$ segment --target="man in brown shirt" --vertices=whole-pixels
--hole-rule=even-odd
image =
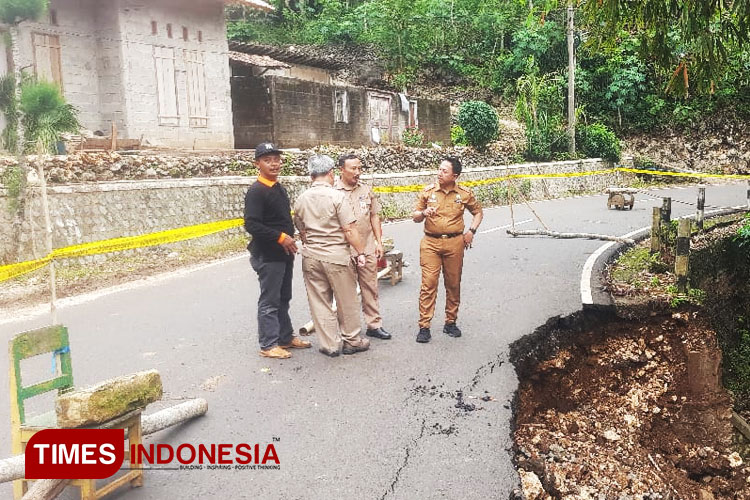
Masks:
[[[382,328],[382,318],[379,312],[377,272],[377,265],[384,253],[382,242],[382,229],[379,217],[380,205],[371,188],[366,184],[359,182],[362,166],[361,160],[354,154],[339,157],[340,178],[335,182],[334,187],[345,194],[347,202],[352,209],[357,219],[356,226],[359,235],[363,243],[366,260],[366,264],[358,269],[357,277],[361,292],[362,309],[367,327],[366,334],[368,336],[386,340],[391,338],[391,334]],[[352,247],[352,255],[357,255]]]
[[[419,332],[416,339],[419,343],[430,342],[430,323],[434,314],[438,282],[441,268],[443,272],[446,292],[445,323],[442,331],[452,337],[461,337],[461,332],[456,323],[460,300],[460,288],[464,251],[472,246],[474,236],[483,218],[482,208],[471,190],[458,185],[456,181],[462,170],[460,162],[457,158],[449,157],[440,162],[437,177],[437,184],[428,185],[418,196],[413,219],[416,223],[424,222],[424,236],[420,244],[420,263],[422,271],[422,279],[419,304]],[[469,230],[464,233],[464,223],[463,216],[466,209],[473,215]]]
[[[294,209],[294,223],[299,231],[303,246],[301,252],[303,257],[302,268],[312,320],[321,345],[320,352],[332,357],[340,353],[351,354],[367,350],[371,342],[360,335],[359,301],[356,291],[356,276],[349,245],[355,249],[357,267],[365,266],[364,248],[355,226],[356,217],[346,201],[343,193],[334,189],[333,159],[324,155],[313,155],[308,161],[308,167],[312,180],[312,186],[298,197]],[[336,302],[336,311],[333,307],[334,297]]]

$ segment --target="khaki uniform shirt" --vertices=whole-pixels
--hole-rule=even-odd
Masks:
[[[359,182],[353,187],[346,185],[341,179],[337,179],[334,185],[335,188],[345,194],[347,202],[353,211],[357,220],[356,225],[358,232],[364,246],[364,253],[368,255],[375,255],[376,247],[376,242],[370,219],[371,216],[380,212],[381,207],[377,198],[368,185]],[[356,251],[352,248],[352,255],[356,255]]]
[[[355,222],[356,218],[343,193],[334,189],[326,183],[321,181],[312,182],[311,187],[300,195],[294,206],[294,224],[300,232],[305,234],[305,242],[301,252],[303,256],[313,258],[324,262],[345,265],[351,262],[349,245],[345,238],[342,227]]]
[[[425,218],[424,225],[424,232],[432,234],[464,233],[464,222],[463,218],[464,210],[468,210],[473,216],[482,211],[482,207],[471,190],[456,183],[453,188],[446,192],[439,188],[439,184],[435,183],[427,186],[423,191],[419,193],[415,210],[422,211],[430,207],[434,207],[438,210],[433,216]]]

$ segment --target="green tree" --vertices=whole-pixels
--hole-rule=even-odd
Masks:
[[[377,0],[361,5],[358,11],[362,19],[366,19],[367,25],[362,34],[363,41],[375,43],[385,57],[389,67],[395,77],[394,86],[401,87],[408,83],[414,78],[417,69],[423,61],[429,47],[429,33],[430,27],[426,20],[426,13],[429,0]]]
[[[458,124],[464,130],[466,139],[474,147],[481,150],[485,148],[488,143],[496,139],[498,135],[498,117],[496,111],[491,106],[484,102],[480,101],[466,101],[460,105],[458,115]]]
[[[17,24],[22,21],[31,19],[34,20],[39,18],[47,9],[49,0],[0,0],[0,20],[5,23],[11,25]]]
[[[583,3],[583,11],[587,17],[590,28],[600,42],[610,46],[619,42],[619,36],[622,30],[639,34],[644,57],[651,58],[661,69],[672,72],[666,89],[687,96],[692,83],[701,91],[713,92],[715,85],[721,78],[733,53],[750,38],[750,0],[588,0]]]

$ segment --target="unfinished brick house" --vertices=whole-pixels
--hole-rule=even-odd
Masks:
[[[237,3],[272,12],[272,6],[260,0],[51,0],[47,14],[40,21],[24,21],[19,25],[15,49],[7,59],[0,57],[0,75],[17,68],[59,84],[68,102],[78,108],[82,125],[92,131],[101,130],[108,136],[114,122],[120,138],[141,139],[151,144],[179,148],[232,148],[234,144],[231,109],[230,78],[224,11],[224,4]]]
[[[312,147],[322,144],[335,144],[345,146],[357,146],[400,142],[406,127],[416,127],[424,132],[427,141],[450,143],[450,110],[448,102],[410,97],[406,95],[360,86],[353,86],[337,79],[336,72],[344,68],[348,63],[329,57],[312,55],[303,49],[292,47],[284,48],[246,43],[230,42],[230,62],[232,69],[232,95],[235,141],[236,148],[251,148],[263,141],[272,141],[280,147]]]

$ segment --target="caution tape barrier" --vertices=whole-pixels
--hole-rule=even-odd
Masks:
[[[243,225],[243,219],[232,219],[221,221],[201,224],[136,236],[121,237],[76,245],[53,250],[51,254],[43,258],[31,261],[26,261],[15,264],[0,266],[0,282],[4,281],[35,270],[41,268],[54,259],[81,257],[147,247],[180,241],[200,237],[238,227]]]
[[[513,174],[505,176],[471,181],[461,181],[461,185],[468,187],[474,187],[497,183],[508,180],[521,179],[562,178],[570,178],[610,174],[614,172],[624,172],[640,174],[672,176],[678,177],[697,178],[716,178],[739,179],[750,179],[750,175],[734,174],[719,174],[693,173],[666,171],[656,171],[652,170],[617,167],[617,168],[604,170],[580,172],[533,174]],[[417,192],[423,190],[425,185],[413,184],[415,185],[391,186],[379,186],[373,187],[373,191],[377,193]]]
[[[123,237],[75,245],[53,250],[51,254],[40,259],[0,266],[0,282],[8,280],[44,267],[52,260],[57,259],[88,256],[160,245],[200,237],[238,227],[243,225],[243,219],[231,219],[222,221],[200,224],[142,235]],[[516,179],[567,178],[610,174],[614,172],[623,172],[640,174],[695,178],[750,179],[750,175],[693,173],[648,170],[619,167],[613,169],[581,172],[534,174],[513,174],[505,176],[471,181],[462,181],[461,186],[476,187]],[[415,192],[423,190],[425,185],[414,184],[399,186],[373,186],[373,191],[377,193],[392,193]]]

